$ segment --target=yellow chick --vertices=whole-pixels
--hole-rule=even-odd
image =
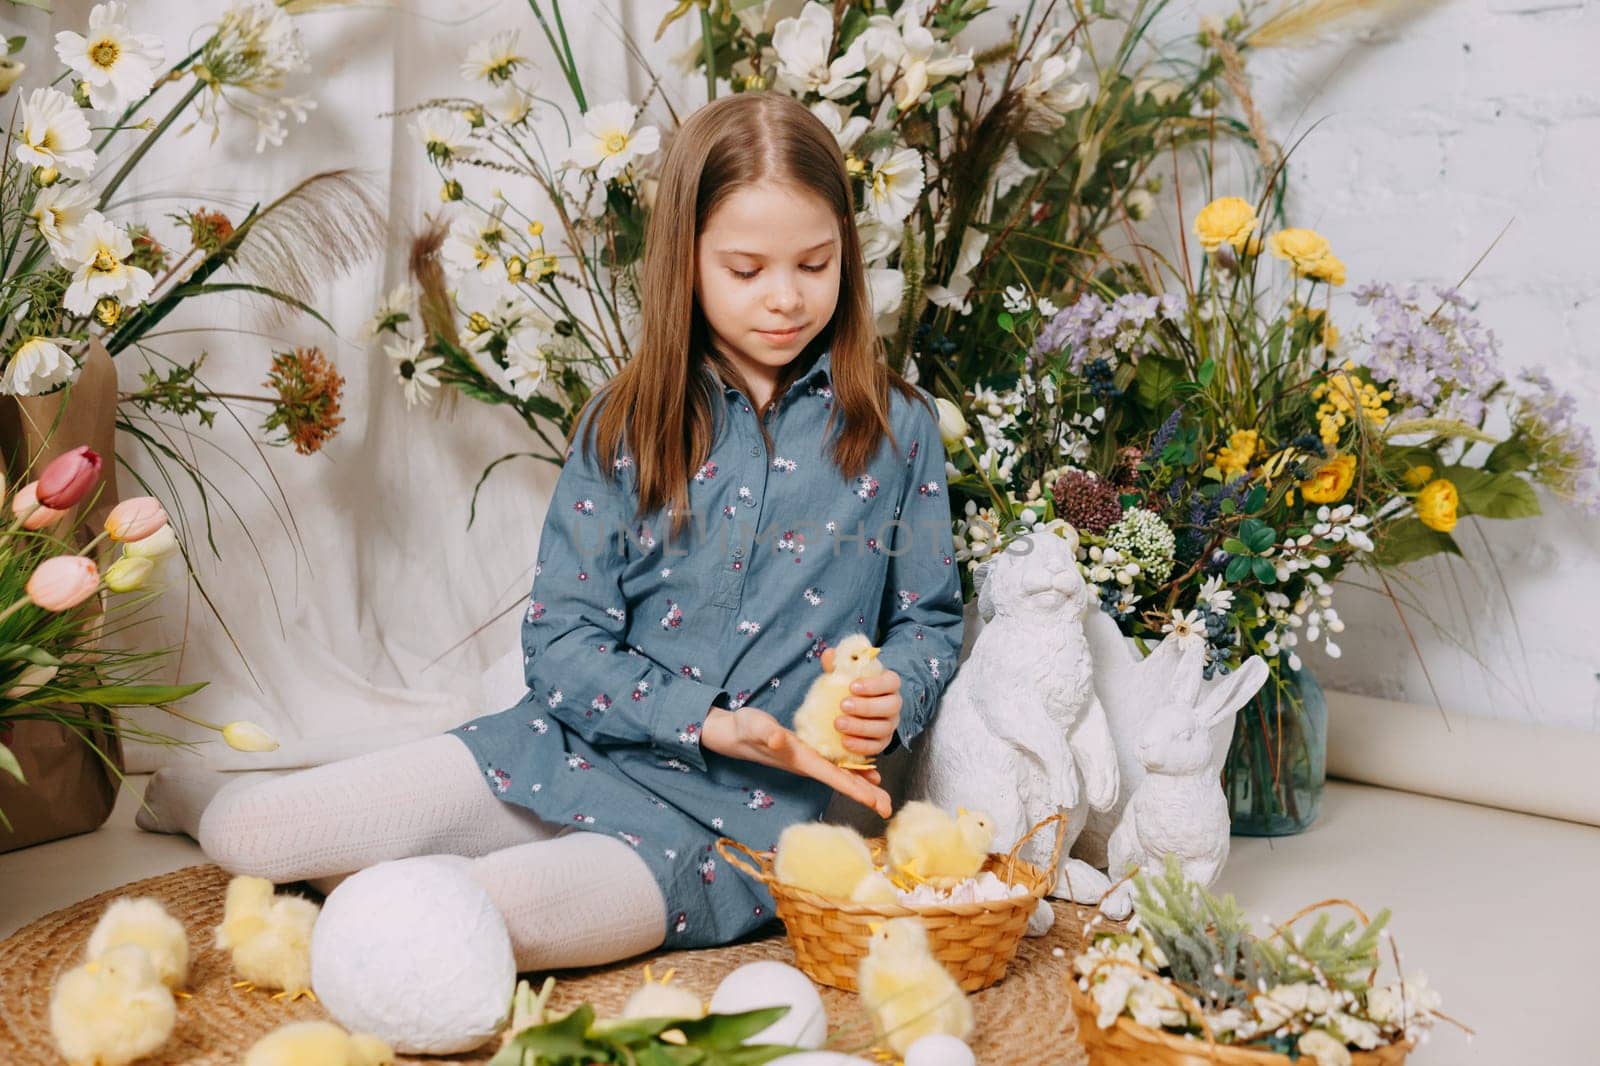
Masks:
[[[852,902],[875,904],[891,904],[900,905],[901,901],[897,887],[883,872],[875,870],[863,878],[851,892],[849,897]]]
[[[933,1034],[947,1034],[967,1041],[974,1027],[974,1012],[961,987],[933,955],[921,920],[907,917],[893,919],[885,924],[873,923],[867,954],[858,968],[858,990],[883,1039],[895,1053],[903,1056],[917,1039]]]
[[[850,899],[855,889],[876,870],[869,846],[859,832],[847,826],[816,822],[790,824],[780,835],[774,859],[774,875],[779,882],[836,899]]]
[[[658,980],[652,976],[650,965],[644,967],[644,982],[633,992],[625,1003],[620,1016],[627,1019],[650,1018],[675,1018],[696,1020],[706,1016],[706,1004],[687,988],[671,983],[676,970],[670,969]]]
[[[86,957],[90,962],[100,958],[113,948],[128,943],[137,944],[145,949],[162,983],[177,995],[187,998],[189,993],[180,991],[187,983],[190,958],[189,944],[185,927],[167,912],[157,899],[146,897],[135,898],[125,897],[113,901],[100,918],[88,940]]]
[[[396,1057],[389,1045],[376,1036],[365,1033],[350,1034],[334,1023],[325,1021],[303,1021],[286,1024],[268,1033],[253,1044],[245,1055],[244,1066],[393,1066]]]
[[[263,878],[240,876],[231,879],[226,891],[224,917],[215,934],[216,946],[230,951],[234,970],[242,979],[233,987],[280,989],[272,998],[290,997],[290,1002],[305,995],[316,1001],[311,989],[310,938],[321,908],[309,900],[291,895],[275,896],[272,882]]]
[[[794,731],[802,741],[836,764],[849,769],[872,769],[875,763],[847,749],[834,721],[842,714],[840,703],[850,694],[850,684],[858,678],[867,678],[883,673],[886,668],[878,661],[879,651],[865,634],[857,633],[843,638],[836,650],[833,670],[822,674],[812,682],[794,719]]]
[[[891,820],[885,833],[890,867],[910,880],[926,882],[940,888],[947,888],[977,875],[986,860],[994,835],[993,823],[986,814],[960,809],[955,819],[933,804],[923,801],[912,801],[903,805]]]
[[[164,985],[147,951],[136,943],[127,943],[106,949],[99,957],[61,974],[53,988],[49,1006],[51,1032],[64,1057],[74,1066],[122,1066],[151,1054],[167,1042],[176,1024],[176,1003],[171,991]]]

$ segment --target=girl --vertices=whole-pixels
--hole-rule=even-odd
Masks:
[[[723,835],[769,849],[787,824],[819,819],[835,790],[888,816],[890,803],[875,772],[842,770],[796,740],[789,726],[811,680],[832,666],[830,647],[855,630],[874,638],[885,672],[855,685],[836,725],[864,758],[915,742],[954,671],[963,633],[959,582],[952,556],[943,453],[933,404],[884,365],[875,336],[845,161],[829,130],[793,98],[747,93],[712,102],[682,125],[664,159],[643,260],[643,331],[635,357],[581,411],[542,531],[536,575],[523,627],[527,694],[515,707],[468,722],[446,734],[259,783],[234,785],[206,806],[197,834],[206,854],[230,871],[326,883],[378,861],[431,853],[462,866],[504,913],[520,971],[602,963],[656,948],[725,944],[771,919],[765,889],[721,863],[713,842]]]

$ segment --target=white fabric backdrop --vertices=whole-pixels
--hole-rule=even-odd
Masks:
[[[369,349],[359,330],[376,299],[403,276],[407,242],[426,213],[438,208],[435,179],[405,120],[378,116],[463,87],[456,68],[468,45],[503,27],[520,28],[522,48],[541,67],[546,95],[568,101],[542,33],[522,0],[417,0],[402,7],[336,8],[300,18],[313,66],[294,89],[315,94],[320,106],[280,149],[257,156],[248,122],[234,120],[214,145],[197,129],[144,162],[134,192],[161,199],[148,214],[205,204],[239,211],[318,169],[354,165],[371,174],[389,207],[387,252],[328,290],[324,306],[339,337],[306,322],[268,328],[259,307],[214,299],[186,310],[179,325],[221,324],[248,332],[175,335],[162,341],[169,356],[211,351],[205,372],[224,391],[259,393],[270,349],[265,335],[324,347],[347,375],[344,427],[322,455],[308,459],[278,449],[256,457],[243,430],[222,425],[187,441],[242,517],[216,514],[220,561],[207,550],[193,492],[184,493],[196,569],[228,627],[225,633],[191,586],[177,581],[159,603],[160,623],[141,632],[142,645],[187,643],[167,676],[212,683],[185,706],[212,721],[252,718],[279,736],[281,750],[265,755],[235,754],[207,733],[156,712],[137,716],[150,727],[200,741],[212,765],[241,769],[305,765],[434,732],[515,701],[522,692],[516,630],[554,469],[525,459],[502,466],[479,501],[477,523],[465,529],[471,488],[486,463],[525,444],[525,431],[511,415],[465,401],[445,416],[407,412],[382,349]],[[1428,72],[1448,65],[1432,43],[1448,14],[1436,13],[1380,36],[1379,47],[1354,46],[1362,65],[1339,65],[1346,46],[1262,61],[1257,89],[1280,138],[1334,111],[1297,163],[1297,221],[1349,239],[1353,280],[1380,270],[1396,231],[1354,189],[1362,166],[1313,165],[1324,159],[1373,159],[1375,187],[1388,193],[1402,171],[1428,190],[1413,211],[1441,210],[1429,148],[1362,116],[1418,93],[1431,113],[1444,106]],[[1490,530],[1497,543],[1517,550],[1506,577],[1526,625],[1520,638],[1491,614],[1489,586],[1456,605],[1441,596],[1435,613],[1487,632],[1491,646],[1510,657],[1522,645],[1541,658],[1537,687],[1528,668],[1512,663],[1526,696],[1520,716],[1593,728],[1593,667],[1577,653],[1600,627],[1587,622],[1544,633],[1553,581],[1581,599],[1598,574],[1591,523],[1566,515]],[[685,19],[659,45],[648,40],[667,4],[650,0],[568,2],[569,30],[593,102],[642,96],[646,78],[620,45],[621,26],[642,46],[681,115],[704,100],[703,83],[675,74],[671,58],[691,37]],[[1339,684],[1425,703],[1431,699],[1387,605],[1344,599],[1352,656],[1316,667]],[[1448,677],[1447,706],[1472,713],[1507,713],[1503,695],[1444,641],[1423,638],[1436,678]],[[55,29],[83,27],[90,0],[58,0],[53,17],[0,5],[5,33],[27,33],[30,75],[55,66],[48,44]],[[181,53],[198,21],[221,12],[222,0],[139,0],[130,6],[140,29],[162,35],[170,57]],[[1519,362],[1542,347],[1544,312],[1526,301],[1494,299],[1483,308]],[[1478,227],[1457,236],[1441,268],[1439,245],[1407,230],[1408,277],[1470,261],[1486,240]],[[1575,32],[1600,42],[1595,20],[1527,29],[1526,58],[1540,54],[1536,42]],[[129,766],[140,771],[191,756],[133,744]],[[1173,5],[1167,37],[1191,33],[1196,7]],[[267,493],[277,480],[287,498],[295,533],[286,532]],[[1567,334],[1557,355],[1575,368],[1583,337]],[[1557,241],[1562,202],[1535,218]],[[1582,116],[1564,111],[1545,132],[1580,129]],[[122,458],[148,477],[151,462],[131,443]],[[1569,378],[1595,419],[1592,381]],[[120,361],[125,388],[142,368],[127,354]],[[1493,32],[1476,10],[1471,37]],[[506,607],[511,609],[476,637],[462,640]],[[1560,51],[1561,62],[1582,74],[1580,58]],[[124,471],[123,493],[138,491]]]

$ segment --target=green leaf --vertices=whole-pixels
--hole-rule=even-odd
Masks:
[[[738,1047],[748,1038],[771,1025],[790,1011],[789,1006],[779,1006],[732,1014],[711,1014],[700,1020],[685,1023],[679,1026],[691,1045],[714,1050],[724,1050]]]
[[[1252,553],[1259,554],[1266,551],[1274,545],[1277,539],[1275,530],[1264,522],[1254,518],[1247,518],[1241,524],[1238,531],[1239,537],[1249,548]]]
[[[1237,505],[1235,500],[1231,497],[1227,497],[1220,502],[1219,509],[1221,514],[1226,515],[1232,515],[1237,509]]]
[[[1258,485],[1249,492],[1244,505],[1244,509],[1251,512],[1258,511],[1265,505],[1268,493],[1266,486]]]
[[[1251,561],[1251,570],[1255,579],[1264,584],[1274,584],[1276,580],[1276,568],[1269,559],[1261,558],[1256,558]]]
[[[1515,519],[1535,516],[1541,513],[1539,502],[1530,484],[1522,475],[1514,473],[1494,473],[1474,468],[1457,466],[1446,468],[1443,474],[1456,486],[1460,499],[1460,509],[1462,513],[1497,519]]]
[[[1250,553],[1250,547],[1238,539],[1229,537],[1224,540],[1222,546],[1223,550],[1234,555],[1245,555]]]
[[[490,1061],[489,1066],[521,1066],[523,1051],[533,1051],[538,1059],[560,1061],[562,1057],[591,1061],[596,1048],[587,1035],[594,1018],[594,1008],[586,1003],[559,1020],[528,1028],[514,1035]]]
[[[41,666],[59,666],[63,661],[40,647],[23,643],[0,644],[0,661],[22,661]]]
[[[1493,448],[1484,462],[1484,469],[1497,473],[1508,473],[1528,469],[1534,462],[1534,452],[1520,436],[1514,436]]]
[[[100,705],[98,706],[152,705],[174,702],[205,688],[210,682],[200,682],[184,685],[116,685],[85,689],[64,691],[56,694],[61,702]]]
[[[1236,584],[1250,573],[1253,561],[1249,556],[1237,555],[1229,561],[1225,574],[1225,578],[1229,584]]]
[[[1395,567],[1432,555],[1442,553],[1461,555],[1459,547],[1449,534],[1430,529],[1417,518],[1408,517],[1386,524],[1373,557],[1380,566]]]
[[[1139,403],[1148,409],[1157,410],[1169,408],[1179,383],[1187,380],[1183,365],[1176,360],[1152,355],[1148,355],[1140,361],[1135,375],[1136,395]]]
[[[6,38],[6,47],[8,55],[15,54],[25,46],[26,36],[19,35]]]
[[[19,783],[28,784],[19,762],[14,754],[4,743],[0,743],[0,769],[10,773]]]
[[[1010,312],[1002,311],[997,315],[997,322],[1001,329],[1009,333],[1014,331],[1015,321],[1014,317]]]
[[[1200,386],[1205,387],[1209,387],[1215,377],[1216,365],[1213,359],[1208,358],[1199,368],[1196,377]]]

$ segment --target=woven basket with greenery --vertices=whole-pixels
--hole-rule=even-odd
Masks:
[[[908,915],[922,919],[933,953],[966,991],[976,991],[1002,980],[1039,900],[1055,885],[1051,873],[1017,857],[1019,849],[1041,829],[1053,823],[1057,825],[1055,845],[1048,870],[1057,869],[1066,826],[1064,815],[1056,814],[1036,824],[1007,854],[992,853],[983,866],[1005,883],[1025,885],[1029,892],[1002,900],[912,907],[900,905],[859,903],[831,898],[781,883],[773,874],[774,853],[757,852],[730,838],[721,838],[716,846],[725,859],[766,886],[792,943],[798,967],[815,981],[834,988],[857,991],[857,970],[867,951],[872,925]],[[880,837],[868,842],[877,855],[885,844]],[[754,865],[740,859],[735,852],[744,854]]]

